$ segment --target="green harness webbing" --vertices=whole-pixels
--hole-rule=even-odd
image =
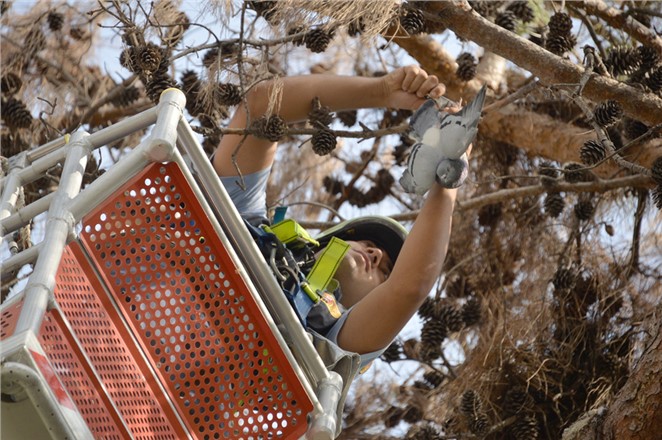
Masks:
[[[334,292],[338,287],[338,283],[333,277],[346,253],[350,247],[348,243],[334,236],[317,259],[313,267],[306,277],[307,281],[301,284],[302,288],[313,302],[318,303],[323,296],[325,292]],[[312,238],[308,232],[292,219],[288,219],[271,226],[263,226],[265,230],[274,234],[283,243],[290,247],[296,248],[309,243],[319,247],[319,242]]]

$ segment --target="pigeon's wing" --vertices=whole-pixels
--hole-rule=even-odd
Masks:
[[[438,126],[440,118],[440,112],[437,108],[434,100],[428,98],[416,111],[410,118],[410,126],[412,131],[410,135],[414,140],[419,141],[421,140],[428,129],[436,125]]]
[[[415,187],[416,187],[412,176],[410,172],[406,169],[403,173],[399,180],[400,183],[405,192],[410,193],[414,193],[415,191]]]
[[[478,127],[477,126],[480,118],[486,95],[486,91],[487,89],[485,85],[483,85],[478,94],[474,98],[471,103],[464,107],[458,114],[461,118],[466,124],[468,128]]]

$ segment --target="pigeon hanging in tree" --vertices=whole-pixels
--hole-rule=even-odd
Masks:
[[[448,100],[439,102],[431,99],[427,100],[414,114],[409,122],[412,129],[410,136],[415,142],[408,160],[407,167],[400,179],[400,183],[406,192],[420,194],[425,194],[436,180],[442,186],[448,188],[457,188],[462,184],[468,173],[468,160],[466,151],[478,132],[478,125],[486,94],[486,87],[483,86],[473,101],[457,113],[451,114],[441,110],[441,106],[448,106]]]

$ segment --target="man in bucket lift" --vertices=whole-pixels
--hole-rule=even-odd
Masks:
[[[434,183],[409,234],[395,221],[382,217],[363,217],[348,221],[322,233],[317,239],[324,245],[333,235],[350,244],[334,275],[342,291],[340,302],[345,310],[324,336],[344,350],[361,354],[361,366],[366,365],[384,351],[416,312],[432,288],[439,274],[446,255],[451,229],[451,219],[457,192]],[[307,119],[314,97],[333,111],[382,107],[417,110],[428,98],[440,98],[446,90],[436,77],[415,66],[405,66],[381,77],[375,78],[328,75],[315,75],[287,77],[277,81],[282,93],[271,114],[277,114],[288,123]],[[253,224],[266,218],[266,184],[275,156],[277,143],[261,138],[247,135],[238,151],[236,160],[244,181],[245,189],[237,185],[237,169],[232,161],[232,156],[242,139],[241,135],[224,135],[213,159],[213,165],[242,216]],[[229,124],[229,128],[245,128],[250,115],[251,121],[266,114],[276,82],[264,82],[253,87],[246,96],[247,106],[239,104]]]

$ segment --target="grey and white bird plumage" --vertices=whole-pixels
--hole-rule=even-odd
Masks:
[[[486,87],[483,86],[472,102],[458,112],[453,114],[442,111],[434,100],[428,100],[415,112],[410,121],[411,130],[410,137],[416,142],[413,147],[406,168],[399,182],[407,192],[423,194],[431,187],[435,180],[445,187],[449,188],[458,187],[466,176],[467,158],[465,153],[478,132],[478,125],[486,94]]]

